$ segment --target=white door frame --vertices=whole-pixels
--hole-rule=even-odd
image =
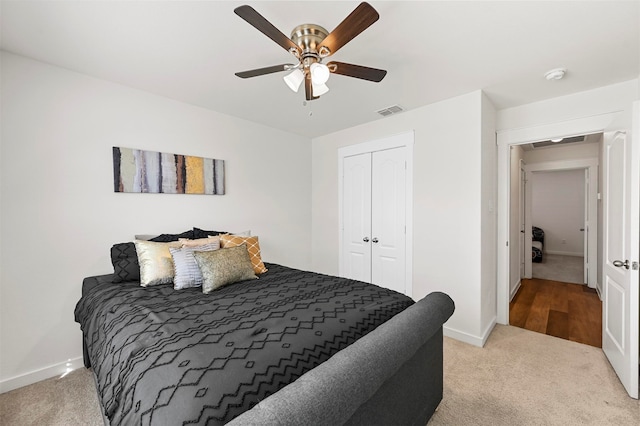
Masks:
[[[588,182],[589,193],[585,193],[585,201],[588,220],[588,229],[585,229],[585,233],[588,233],[588,247],[584,246],[589,258],[584,258],[585,262],[588,266],[588,286],[596,289],[597,273],[597,193],[598,159],[578,159],[576,160],[565,160],[534,163],[525,166],[528,182],[532,182],[528,173],[546,171],[577,170],[588,170],[589,181]],[[525,246],[530,254],[532,244],[531,229],[532,224],[531,219],[531,200],[532,188],[529,183],[525,188],[526,193],[525,212]],[[531,256],[525,257],[525,277],[530,277],[532,269],[532,261]]]
[[[515,291],[510,294],[510,301],[512,300],[520,286],[522,276],[523,277],[527,277],[526,272],[526,263],[528,258],[531,262],[531,247],[529,244],[529,250],[526,249],[527,245],[526,240],[526,215],[525,210],[527,205],[525,193],[526,189],[526,173],[524,168],[525,166],[524,161],[520,158],[519,174],[520,178],[519,179],[519,208],[518,212],[519,220],[519,243],[518,245],[520,253],[520,275],[517,286],[515,287]]]
[[[611,123],[623,113],[621,112],[612,112],[550,124],[502,131],[497,131],[498,157],[498,215],[497,230],[498,234],[497,241],[497,323],[509,325],[509,233],[510,213],[509,209],[510,167],[510,149],[512,145],[519,145],[539,141],[548,140],[553,137],[566,137],[604,132]]]
[[[379,139],[348,146],[344,147],[338,149],[338,187],[339,231],[339,275],[343,276],[344,267],[343,262],[343,208],[342,204],[343,188],[343,159],[350,156],[400,147],[406,147],[406,159],[407,163],[406,172],[406,250],[406,256],[405,277],[406,281],[405,292],[407,296],[412,297],[413,291],[412,281],[413,273],[412,259],[413,247],[413,154],[415,137],[413,130]]]

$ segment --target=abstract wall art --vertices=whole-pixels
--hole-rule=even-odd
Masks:
[[[225,194],[225,167],[224,160],[210,159],[192,156],[172,154],[118,147],[113,147],[114,192],[141,193],[199,194],[221,195]]]

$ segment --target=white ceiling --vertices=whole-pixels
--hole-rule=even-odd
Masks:
[[[300,23],[316,23],[331,31],[357,6],[358,2],[292,1],[51,1],[1,1],[1,49],[86,74],[312,138],[381,118],[375,111],[398,103],[407,110],[480,89],[485,91],[498,109],[515,106],[640,77],[640,1],[370,1],[381,19],[344,47],[330,59],[389,70],[385,79],[379,84],[334,74],[327,84],[332,91],[305,106],[303,90],[296,94],[285,86],[281,73],[246,79],[237,78],[235,72],[295,61],[290,54],[233,13],[233,8],[246,3],[253,7],[287,36]],[[563,81],[546,81],[543,76],[547,70],[563,66],[569,70]]]

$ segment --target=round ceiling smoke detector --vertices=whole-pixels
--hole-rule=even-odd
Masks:
[[[545,75],[546,80],[558,80],[562,79],[565,75],[566,71],[566,69],[562,68],[559,68],[548,71]]]

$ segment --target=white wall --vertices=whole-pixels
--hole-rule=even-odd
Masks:
[[[497,196],[497,175],[496,171],[497,159],[497,151],[495,125],[496,109],[486,95],[482,93],[481,104],[481,168],[481,283],[481,319],[480,328],[481,336],[488,336],[496,323],[496,256],[497,220],[496,204]]]
[[[637,79],[602,87],[565,96],[545,100],[511,108],[497,111],[496,128],[498,132],[539,126],[619,111],[626,109],[629,103],[638,98],[640,79]]]
[[[414,195],[413,226],[413,298],[418,299],[433,291],[444,291],[452,297],[456,305],[455,313],[445,326],[445,333],[479,345],[483,344],[483,331],[487,328],[481,317],[481,310],[485,305],[490,310],[491,302],[483,303],[484,294],[490,295],[493,278],[488,278],[483,286],[483,268],[492,266],[481,264],[483,210],[482,193],[491,193],[491,160],[483,157],[482,150],[487,147],[487,135],[493,127],[482,122],[483,94],[478,91],[312,140],[312,249],[313,269],[327,274],[338,274],[338,148],[413,130],[415,134],[413,187]],[[487,166],[483,175],[483,164]],[[490,262],[490,255],[485,261]]]
[[[531,185],[531,218],[533,226],[538,226],[545,231],[544,253],[555,254],[578,256],[584,256],[584,232],[579,230],[585,226],[585,169],[572,170],[546,171],[532,172],[529,184]]]
[[[194,227],[235,231],[250,229],[260,237],[263,259],[307,270],[310,266],[311,212],[310,140],[291,134],[9,54],[2,53],[2,64],[1,204],[0,357],[0,390],[6,390],[62,372],[68,359],[77,367],[81,353],[81,333],[73,315],[84,277],[112,272],[108,250],[114,243],[129,241],[138,233],[180,232]],[[227,195],[223,196],[113,193],[112,145],[222,159],[226,160]]]

